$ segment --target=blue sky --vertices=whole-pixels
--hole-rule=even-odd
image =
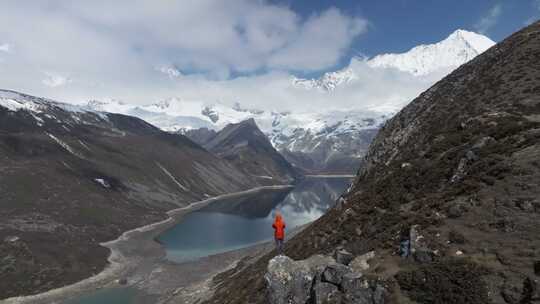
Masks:
[[[350,49],[340,62],[341,66],[347,64],[350,57],[360,54],[372,56],[382,53],[395,53],[404,52],[419,44],[435,42],[443,39],[458,28],[482,33],[497,42],[523,27],[524,25],[540,18],[540,0],[508,0],[504,1],[482,0],[423,1],[405,0],[386,0],[382,1],[358,0],[274,0],[273,2],[289,6],[305,18],[310,16],[330,7],[337,7],[346,14],[364,17],[370,22],[367,32],[354,40]]]

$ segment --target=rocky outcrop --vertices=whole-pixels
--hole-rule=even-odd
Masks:
[[[386,303],[385,296],[387,292],[383,282],[373,277],[368,277],[348,266],[337,262],[331,256],[315,255],[303,260],[295,261],[286,256],[280,255],[269,261],[265,278],[267,289],[267,299],[270,304],[336,304],[341,303],[382,304]],[[366,256],[359,258],[366,260]]]
[[[269,261],[268,270],[265,276],[268,288],[268,299],[270,303],[275,304],[307,303],[310,298],[313,284],[317,277],[324,269],[326,265],[331,264],[334,259],[319,255],[313,256],[308,259],[301,261],[295,261],[286,256],[280,255]]]

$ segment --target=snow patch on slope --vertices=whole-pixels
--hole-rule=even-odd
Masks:
[[[81,158],[82,159],[86,159],[81,154],[76,151],[66,143],[55,136],[49,133],[45,133],[58,144],[66,150],[77,157]]]
[[[1,106],[11,111],[15,112],[20,110],[24,110],[35,113],[42,113],[43,106],[37,103],[30,101],[24,101],[18,98],[20,96],[15,93],[3,91],[0,91],[0,106]]]
[[[160,164],[161,163],[156,162],[156,164],[168,177],[184,191],[189,191],[189,189],[180,183],[167,169]]]

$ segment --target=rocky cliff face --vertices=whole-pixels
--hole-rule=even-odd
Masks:
[[[278,255],[269,261],[267,271],[264,278],[267,286],[266,295],[268,303],[273,304],[331,304],[350,303],[383,304],[387,303],[387,291],[385,285],[374,276],[366,276],[361,273],[369,268],[368,262],[373,256],[373,252],[354,258],[345,251],[336,251],[336,259],[330,256],[314,255],[305,260],[295,261],[284,255]]]
[[[258,127],[253,118],[236,124],[229,124],[204,144],[204,147],[216,155],[233,163],[239,168],[243,170],[247,175],[259,180],[264,181],[276,179],[285,183],[292,181],[296,178],[298,174],[289,162],[280,154],[274,148],[266,136]]]
[[[374,249],[377,253],[366,273],[375,275],[389,283],[389,301],[397,303],[530,303],[539,299],[538,273],[534,266],[539,264],[540,232],[540,69],[540,23],[535,23],[511,36],[453,72],[417,98],[386,124],[375,138],[352,188],[346,195],[346,200],[289,241],[285,248],[286,255],[301,259],[317,253],[327,253],[341,245],[354,254],[361,254]],[[265,287],[263,275],[272,255],[268,255],[219,286],[212,303],[263,303]],[[408,259],[397,258],[400,235],[403,230],[411,230],[410,238],[414,251]]]
[[[80,280],[99,271],[105,266],[109,251],[98,244],[116,238],[124,231],[163,219],[166,211],[209,196],[246,189],[259,184],[228,162],[213,155],[183,136],[169,134],[137,118],[121,115],[93,111],[15,92],[0,90],[0,278],[0,298],[40,292]]]

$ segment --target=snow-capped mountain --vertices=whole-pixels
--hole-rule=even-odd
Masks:
[[[463,30],[456,30],[444,40],[438,43],[418,46],[405,53],[399,54],[385,54],[376,56],[368,61],[368,65],[373,67],[392,68],[396,68],[402,71],[411,73],[417,76],[425,75],[436,71],[440,69],[455,68],[469,61],[495,44],[495,42],[485,36],[476,33]]]
[[[231,106],[221,102],[210,103],[174,97],[144,106],[130,106],[115,100],[104,102],[89,102],[88,108],[137,116],[169,132],[179,132],[188,136],[202,144],[215,132],[232,123],[237,123],[253,118],[258,126],[269,138],[273,146],[285,156],[289,162],[308,171],[343,172],[355,172],[373,136],[385,120],[395,113],[396,109],[379,107],[377,111],[362,109],[344,109],[339,111],[303,112],[266,111],[242,107],[238,102]],[[482,35],[462,30],[457,30],[442,41],[434,44],[420,45],[403,54],[387,54],[376,56],[371,59],[353,58],[350,65],[344,69],[327,73],[317,79],[292,79],[292,88],[330,92],[337,90],[341,87],[361,81],[359,69],[394,69],[415,79],[425,79],[427,87],[454,69],[470,60],[493,45],[493,41]],[[204,128],[209,130],[187,132]]]
[[[347,68],[334,72],[330,72],[317,79],[310,79],[292,78],[292,86],[307,89],[316,89],[327,92],[331,92],[340,86],[354,81],[357,77],[355,76],[354,61],[365,61],[368,66],[372,68],[393,68],[417,76],[425,76],[432,73],[439,72],[446,74],[463,64],[469,61],[495,44],[489,37],[465,30],[458,29],[443,40],[437,43],[419,45],[404,53],[396,54],[384,54],[378,55],[370,59],[362,58],[353,58],[351,64]]]

